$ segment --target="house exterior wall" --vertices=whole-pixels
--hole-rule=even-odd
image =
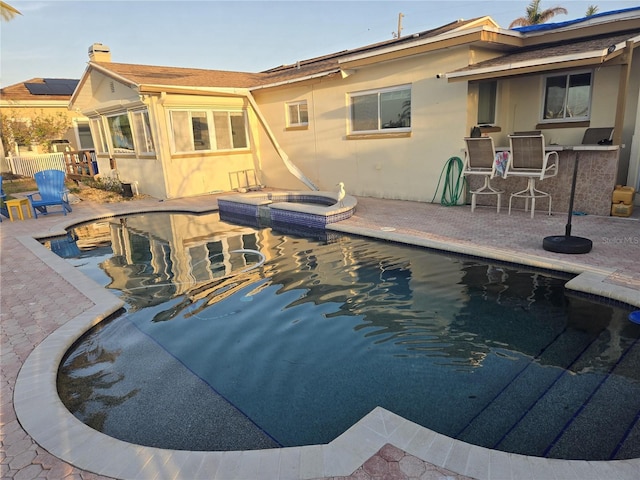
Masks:
[[[251,128],[252,142],[254,153],[254,165],[259,175],[261,184],[285,190],[308,190],[307,186],[303,183],[288,170],[273,141],[280,147],[279,139],[286,135],[282,131],[275,132],[270,124],[265,127],[260,120],[258,113],[250,108],[249,113],[249,121]],[[309,134],[310,126],[306,134],[301,130],[296,131],[295,141],[290,144],[292,148],[283,153],[290,159],[296,159],[301,157],[300,147],[295,145],[300,142],[313,142],[313,134]],[[291,89],[286,97],[288,101],[304,100],[307,96],[299,96],[296,89]],[[305,86],[302,90],[304,95],[313,90]],[[309,115],[311,119],[313,106],[309,104]],[[262,106],[259,106],[260,113],[264,113]],[[284,116],[284,104],[282,114]],[[290,96],[294,100],[289,100]]]
[[[158,135],[157,123],[152,116],[151,100],[140,96],[134,88],[112,79],[108,78],[99,72],[91,72],[89,87],[92,95],[87,96],[88,102],[83,106],[83,111],[90,119],[100,119],[108,144],[110,145],[109,131],[105,120],[107,117],[145,108],[149,109],[152,134],[156,143],[156,155],[136,156],[135,154],[114,152],[111,145],[108,152],[102,152],[99,146],[98,133],[92,129],[92,134],[96,148],[96,155],[100,174],[106,176],[115,176],[122,182],[135,184],[134,190],[159,198],[167,198],[164,171],[156,139]]]
[[[622,142],[624,146],[621,151],[621,167],[618,174],[618,183],[634,187],[636,191],[640,190],[640,103],[640,49],[635,49],[632,59],[632,64],[628,89],[630,93],[627,98]],[[640,194],[635,194],[635,203],[640,206]]]
[[[319,73],[316,79],[301,78],[305,71],[320,71],[326,64],[314,65],[317,70],[302,70],[297,79],[278,86],[233,87],[190,87],[173,84],[164,86],[165,93],[138,93],[159,91],[158,83],[138,86],[121,83],[103,73],[97,65],[84,79],[84,86],[77,98],[87,116],[104,119],[108,115],[148,108],[156,152],[153,156],[111,152],[98,155],[101,172],[115,163],[120,180],[136,183],[139,191],[161,198],[172,198],[232,190],[231,171],[256,170],[261,185],[289,190],[310,188],[310,183],[296,177],[295,168],[288,168],[288,160],[321,190],[335,190],[337,182],[344,182],[349,193],[354,195],[420,201],[440,200],[444,183],[443,173],[449,159],[463,156],[463,139],[477,122],[478,100],[478,83],[444,79],[443,73],[452,72],[505,53],[486,42],[480,47],[470,41],[462,45],[455,43],[437,44],[437,51],[381,49],[339,57],[342,73],[329,74]],[[216,152],[172,153],[170,109],[201,110],[244,110],[247,120],[248,148]],[[496,126],[487,130],[494,137],[496,145],[506,145],[511,132],[539,129],[545,74],[538,73],[497,79]],[[411,131],[384,130],[375,134],[351,134],[349,94],[371,92],[400,86],[411,86]],[[591,70],[593,74],[590,127],[614,126],[620,78],[624,67],[605,63]],[[638,170],[639,159],[634,158],[629,147],[637,134],[636,119],[638,95],[633,93],[626,112],[620,159],[620,176]],[[581,122],[581,126],[542,125],[547,142],[574,146],[581,142],[587,122]],[[287,102],[307,101],[309,118],[308,126],[287,127]],[[636,93],[640,82],[640,63],[636,52],[628,89]],[[272,78],[296,78],[296,72],[285,69]]]
[[[517,131],[527,131],[536,130],[541,118],[542,103],[544,94],[544,75],[526,75],[498,81],[498,101],[497,124],[500,128],[501,132],[491,133],[496,145],[508,145],[508,135]],[[620,66],[611,66],[598,69],[590,69],[593,74],[593,84],[589,127],[612,127],[615,122],[616,105]],[[580,144],[586,128],[584,125],[569,128],[565,123],[554,128],[552,124],[542,129],[547,144],[574,145]]]
[[[188,95],[174,95],[168,94],[165,98],[157,101],[154,110],[154,118],[157,124],[159,134],[155,138],[166,182],[166,198],[174,198],[226,191],[233,189],[228,173],[255,168],[256,147],[252,140],[253,135],[250,134],[249,115],[247,115],[247,133],[249,141],[249,148],[231,151],[202,153],[177,154],[171,153],[170,109],[185,109],[194,110],[203,109],[245,111],[249,108],[244,97],[231,97]]]
[[[176,198],[231,190],[230,172],[256,168],[258,156],[255,139],[260,139],[255,130],[257,123],[244,97],[229,97],[197,95],[141,95],[133,88],[106,77],[98,72],[91,72],[91,88],[93,92],[83,110],[93,118],[101,119],[105,134],[109,138],[109,131],[104,119],[111,116],[146,108],[149,113],[150,125],[156,151],[154,155],[142,155],[114,152],[111,146],[108,153],[98,151],[99,172],[118,176],[121,181],[134,184],[139,192],[159,198]],[[247,122],[248,148],[231,151],[181,154],[172,154],[170,116],[170,109],[196,109],[249,110],[247,119],[254,119],[251,123]],[[112,164],[116,166],[115,171],[111,171]]]
[[[119,105],[129,102],[135,102],[140,100],[137,90],[133,87],[108,77],[100,72],[94,71],[91,74],[91,86],[92,92],[91,101],[95,106],[99,107],[101,111],[110,110],[118,110]]]
[[[465,84],[448,84],[444,78],[436,78],[436,74],[467,65],[468,49],[458,48],[359,68],[345,79],[338,75],[317,81],[312,85],[282,87],[252,92],[280,143],[291,159],[321,190],[335,190],[337,182],[344,182],[349,193],[354,195],[422,201],[432,201],[443,166],[451,156],[460,156],[466,127],[463,121],[467,114],[467,88]],[[348,94],[358,92],[411,84],[411,136],[359,136],[355,139],[348,138],[349,118]],[[309,106],[309,128],[305,130],[286,130],[285,102],[305,99]]]

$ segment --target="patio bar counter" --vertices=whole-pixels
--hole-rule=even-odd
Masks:
[[[611,211],[612,194],[616,185],[619,156],[619,145],[575,145],[571,146],[547,145],[546,151],[558,151],[558,175],[536,182],[536,188],[551,194],[552,200],[552,211],[558,213],[568,213],[574,166],[577,158],[579,162],[573,212],[581,212],[592,215],[609,216]],[[508,202],[509,194],[525,189],[527,182],[526,178],[511,177],[505,178],[497,177],[491,180],[493,187],[504,190],[503,198]],[[495,206],[497,200],[495,195],[483,195],[478,197],[478,205],[488,205]],[[482,178],[469,178],[469,189],[479,188],[482,184]],[[536,203],[537,214],[543,214],[548,203],[543,199]],[[524,199],[513,199],[513,208],[524,209]],[[509,147],[496,147],[496,151],[506,151]]]

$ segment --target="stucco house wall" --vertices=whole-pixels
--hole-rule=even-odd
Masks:
[[[508,135],[517,131],[534,131],[541,120],[542,103],[544,95],[544,75],[530,75],[501,80],[498,83],[499,106],[496,124],[502,128],[500,132],[489,134],[494,138],[496,145],[508,145]],[[591,69],[584,69],[594,74],[590,126],[593,127],[610,127],[614,125],[617,93],[617,86],[620,66],[612,66],[595,70]],[[586,127],[582,125],[574,127],[569,127],[565,124],[554,129],[553,124],[548,124],[548,128],[541,129],[547,143],[555,143],[563,145],[573,145],[580,144]]]
[[[95,145],[99,173],[104,176],[116,176],[120,181],[134,184],[134,188],[145,193],[158,198],[167,198],[164,172],[157,144],[155,155],[147,155],[139,157],[134,154],[114,151],[103,151],[98,140],[101,134],[97,131],[92,121],[91,127]],[[106,77],[99,72],[91,72],[89,82],[92,95],[86,96],[86,102],[83,106],[82,110],[90,119],[99,121],[102,126],[102,134],[109,137],[109,132],[105,119],[110,116],[149,108],[152,101],[148,98],[143,101],[136,91],[128,85]],[[155,142],[162,138],[159,134],[158,123],[150,116],[152,133]]]
[[[172,198],[224,191],[228,191],[232,188],[228,172],[233,172],[250,169],[254,169],[254,147],[248,134],[249,145],[248,149],[210,153],[198,153],[180,154],[172,153],[170,125],[170,109],[204,110],[213,109],[240,111],[246,111],[248,107],[245,99],[240,97],[228,97],[177,95],[168,94],[164,99],[157,100],[157,104],[154,110],[153,118],[160,132],[156,149],[159,153],[160,159],[166,180],[166,189],[167,198]],[[249,132],[249,126],[247,121],[247,135]]]
[[[316,138],[315,105],[312,101],[316,86],[322,79],[303,85],[296,85],[286,89],[275,89],[267,93],[260,91],[255,91],[251,93],[257,104],[261,114],[268,126],[264,126],[253,109],[248,110],[252,134],[252,144],[254,152],[254,164],[263,184],[276,188],[286,190],[304,190],[309,189],[288,170],[273,142],[275,140],[288,159],[301,168],[301,161],[312,166],[312,158],[316,158],[314,144]],[[286,107],[285,102],[293,102],[307,100],[309,111],[309,127],[304,129],[286,130]],[[318,172],[311,167],[305,167],[304,171],[308,178],[316,184],[319,179]]]
[[[295,164],[323,190],[335,189],[338,182],[344,182],[349,192],[355,195],[422,201],[432,201],[440,174],[447,160],[452,156],[459,156],[467,125],[458,120],[467,116],[466,84],[448,84],[444,78],[435,78],[438,73],[468,64],[468,49],[460,48],[395,60],[360,68],[346,78],[336,75],[308,85],[257,90],[252,92],[283,148]],[[407,136],[395,134],[355,135],[349,138],[349,115],[348,94],[397,86],[411,85],[411,133]],[[286,130],[286,102],[307,100],[309,107],[309,128],[301,130]],[[266,171],[267,179],[271,178],[270,172]]]
[[[105,135],[110,135],[104,119],[109,116],[146,109],[149,113],[150,128],[154,140],[155,154],[140,155],[115,151],[103,152],[98,149],[97,155],[100,173],[116,175],[121,181],[134,184],[137,190],[158,198],[176,198],[230,190],[232,186],[228,172],[255,169],[258,156],[254,140],[260,137],[252,128],[257,124],[245,97],[240,96],[230,97],[176,94],[156,95],[140,95],[135,89],[95,71],[90,74],[92,94],[82,110],[88,113],[91,119],[97,119],[102,123]],[[170,109],[217,109],[247,112],[247,136],[249,140],[249,148],[233,151],[180,154],[172,153],[170,118]],[[94,132],[94,139],[100,135]],[[255,122],[249,123],[251,116]]]
[[[500,127],[500,131],[487,133],[495,139],[495,146],[505,146],[509,144],[508,135],[514,132],[537,130],[541,121],[542,102],[544,95],[544,74],[538,74],[498,80],[498,106],[495,124]],[[593,82],[589,127],[613,127],[615,123],[617,95],[621,68],[618,64],[594,69],[588,68],[583,70],[593,72]],[[626,184],[631,156],[631,144],[633,137],[637,104],[637,97],[631,95],[626,106],[623,136],[620,152],[618,183]],[[586,125],[570,126],[566,123],[555,127],[550,123],[541,129],[547,144],[572,145],[580,145],[586,128]],[[640,77],[640,65],[634,63],[630,78],[629,91],[637,91]],[[475,108],[471,100],[474,96],[473,83],[469,88],[470,109]]]
[[[586,127],[621,125],[618,90],[627,59],[622,48],[607,53],[608,42],[618,23],[604,17],[595,47],[588,32],[576,28],[552,27],[552,33],[529,36],[501,29],[487,17],[466,22],[462,20],[412,36],[319,57],[257,73],[233,72],[111,63],[108,48],[97,48],[73,100],[88,117],[102,119],[111,114],[147,108],[156,149],[152,156],[118,152],[98,153],[101,172],[114,165],[122,181],[135,182],[140,191],[163,199],[231,190],[230,171],[256,170],[261,184],[276,188],[333,190],[342,181],[352,195],[423,201],[438,199],[436,190],[448,159],[463,156],[464,138],[478,121],[478,81],[497,81],[496,123],[485,130],[501,145],[508,145],[508,133],[539,129],[545,72],[566,72],[578,68],[593,71],[590,120],[571,125],[569,121],[543,129],[547,142],[574,145],[580,143]],[[174,154],[171,145],[171,119],[169,112],[172,108],[246,111],[249,147],[240,149]],[[411,126],[354,134],[350,130],[350,95],[403,86],[411,88]],[[632,69],[629,87],[632,100],[626,112],[621,147],[621,169],[629,163],[629,145],[637,131],[633,109],[637,109],[639,73],[637,60]],[[287,102],[307,101],[309,118],[308,125],[287,126]],[[628,34],[640,28],[640,14],[631,13]],[[630,159],[636,170],[639,159]],[[591,19],[583,28],[591,28]]]
[[[635,92],[638,94],[630,94],[627,98],[624,123],[625,127],[623,132],[620,165],[618,177],[618,183],[634,187],[636,191],[640,191],[640,153],[637,148],[636,144],[640,143],[640,122],[638,118],[640,107],[639,103],[640,99],[640,50],[634,50],[630,74],[629,88],[629,92]],[[635,201],[636,205],[640,205],[640,194],[635,194]]]

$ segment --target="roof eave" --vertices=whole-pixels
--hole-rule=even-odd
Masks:
[[[96,70],[104,75],[124,84],[129,87],[138,89],[139,85],[131,80],[118,74],[95,62],[89,62],[82,77],[69,101],[69,109],[72,110],[76,108],[75,104],[81,91],[90,75],[93,70]]]
[[[313,74],[272,83],[265,84],[251,87],[247,90],[251,91],[262,90],[264,89],[277,87],[301,82],[329,76],[334,75],[341,72],[341,68],[333,68],[333,69]]]
[[[467,71],[457,72],[450,72],[445,75],[449,83],[463,81],[469,81],[520,75],[562,69],[583,67],[599,65],[606,61],[610,61],[623,53],[623,49],[618,47],[624,46],[624,43],[616,45],[616,51],[610,52],[607,50],[598,50],[576,54],[552,57],[545,59],[537,59],[483,68],[479,68]]]
[[[74,109],[74,105],[80,92],[84,86],[88,77],[91,68],[91,64],[88,64],[70,99],[69,102],[69,109],[72,110]]]
[[[66,100],[48,100],[44,99],[40,100],[20,100],[2,99],[0,102],[0,107],[47,107],[51,108],[56,107],[67,107],[70,101]]]
[[[106,67],[94,62],[89,62],[89,66],[109,77],[131,88],[138,88],[139,84],[134,81],[114,72]]]
[[[517,32],[483,25],[471,28],[456,30],[432,37],[424,38],[416,37],[416,41],[401,44],[352,55],[346,56],[338,61],[339,65],[345,68],[352,68],[390,59],[398,58],[403,56],[419,54],[464,45],[479,43],[496,48],[500,46],[510,48],[520,48],[523,44],[523,35]]]
[[[229,87],[203,87],[181,86],[170,86],[159,84],[142,84],[138,86],[138,90],[141,95],[146,94],[160,94],[164,93],[169,94],[176,94],[195,95],[208,96],[213,94],[219,96],[228,96],[232,97],[245,96],[249,93],[249,88]]]

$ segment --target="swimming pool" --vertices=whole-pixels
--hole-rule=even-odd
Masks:
[[[639,327],[626,321],[627,310],[588,301],[563,292],[564,277],[544,276],[538,272],[437,254],[420,249],[348,236],[326,243],[218,222],[216,215],[150,215],[128,217],[76,229],[71,241],[83,250],[86,243],[98,245],[98,256],[85,251],[72,262],[103,285],[120,290],[128,312],[85,336],[79,348],[68,355],[58,385],[75,415],[111,435],[137,443],[183,449],[241,449],[328,442],[378,405],[446,435],[480,445],[537,456],[598,459],[639,457]],[[252,251],[260,251],[266,258],[264,265]],[[185,409],[185,400],[199,400]],[[138,438],[144,431],[154,438]],[[160,444],[168,438],[177,443]]]

